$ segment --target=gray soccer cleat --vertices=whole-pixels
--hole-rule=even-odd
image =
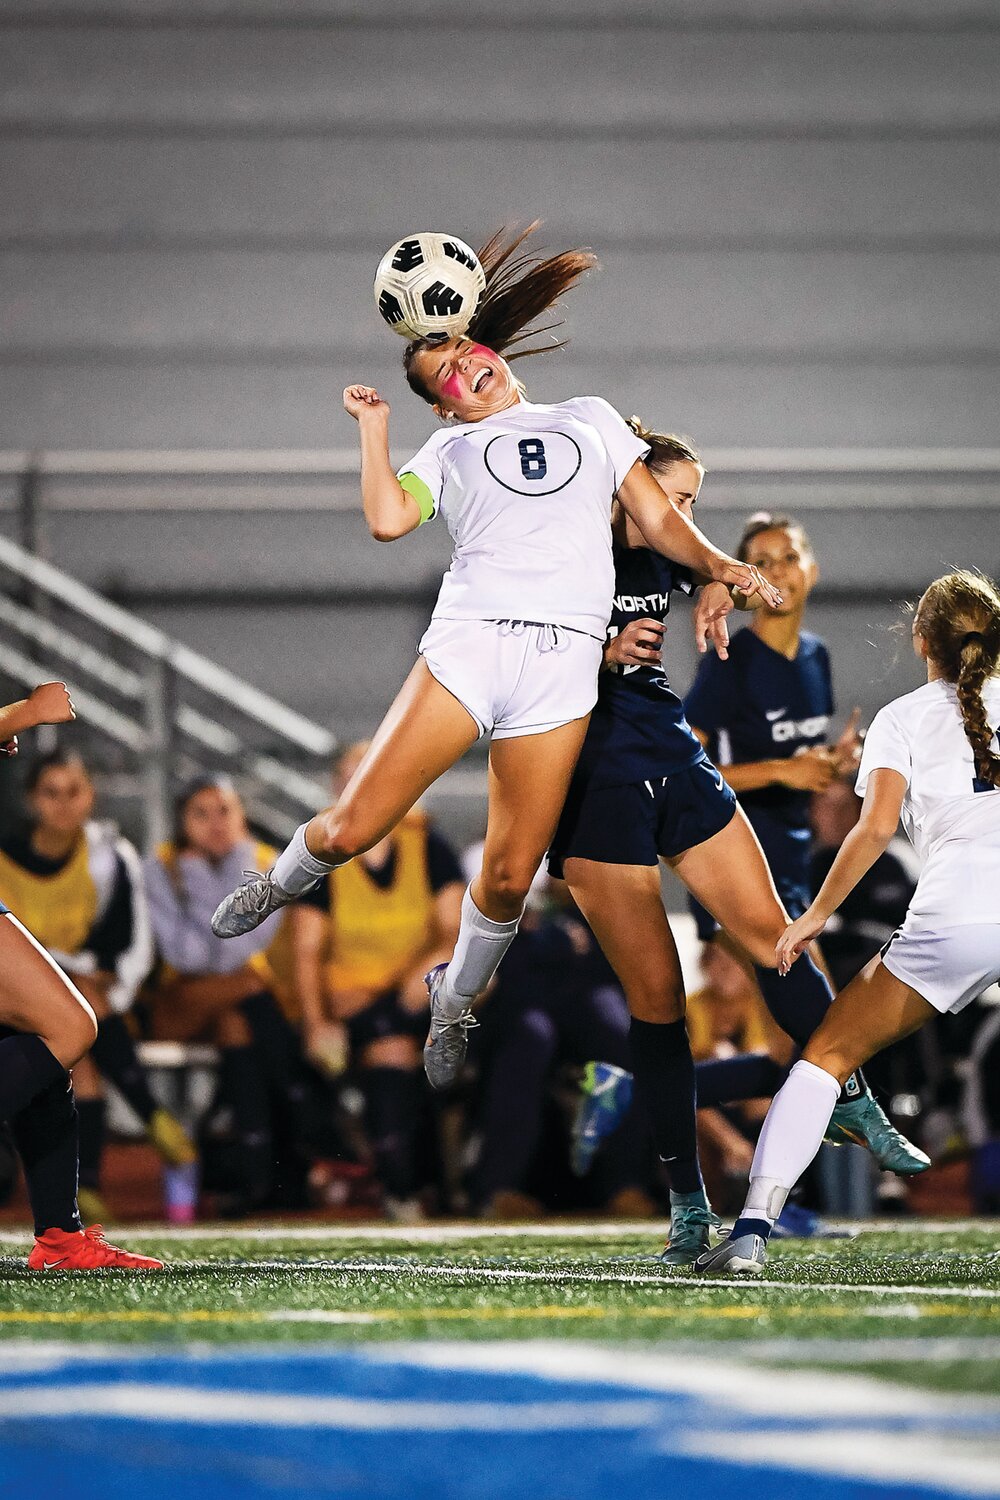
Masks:
[[[229,938],[242,935],[255,929],[277,910],[291,903],[295,898],[276,885],[270,873],[263,875],[253,871],[244,871],[245,881],[220,903],[212,917],[211,926],[213,933],[220,938]]]
[[[424,1070],[430,1085],[437,1090],[444,1089],[455,1081],[465,1061],[468,1043],[468,1031],[479,1025],[468,1006],[455,1018],[442,1016],[438,1002],[440,990],[447,964],[435,966],[425,977],[430,1001],[430,1029],[423,1053]]]
[[[717,1246],[700,1255],[694,1264],[695,1271],[704,1275],[760,1275],[764,1269],[766,1260],[766,1241],[757,1234],[747,1233],[734,1240],[731,1236],[725,1239]]]

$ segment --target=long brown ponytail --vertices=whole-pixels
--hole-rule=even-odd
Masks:
[[[994,732],[988,720],[982,694],[984,682],[1000,668],[1000,593],[989,579],[971,571],[956,571],[934,581],[927,590],[917,609],[914,628],[926,641],[929,655],[947,680],[955,683],[965,734],[972,748],[978,778],[1000,787],[1000,756],[990,748]]]
[[[519,346],[560,326],[561,317],[540,325],[535,321],[551,309],[598,261],[590,250],[576,248],[545,257],[521,249],[540,224],[536,219],[523,230],[513,231],[505,226],[491,236],[477,252],[486,277],[486,288],[465,336],[500,353],[509,361],[565,346],[565,340],[552,339],[528,348]],[[404,351],[404,369],[411,388],[425,400],[434,401],[414,370],[414,356],[444,341],[441,335],[412,340]]]

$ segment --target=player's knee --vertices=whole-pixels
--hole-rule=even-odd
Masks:
[[[666,1024],[682,1019],[685,1014],[685,993],[682,985],[655,981],[629,985],[626,995],[631,1016],[655,1024]]]
[[[52,1035],[43,1037],[53,1054],[67,1069],[72,1068],[89,1052],[97,1036],[98,1022],[92,1007],[82,996],[66,996],[67,1003],[61,1008],[57,1023],[53,1028]]]
[[[481,878],[481,891],[491,907],[500,909],[505,913],[504,920],[513,920],[523,908],[535,871],[520,862],[504,857],[495,858],[484,861]]]
[[[377,839],[372,836],[372,831],[358,811],[349,807],[338,806],[316,819],[310,830],[309,848],[318,858],[333,864],[344,863],[367,850]]]

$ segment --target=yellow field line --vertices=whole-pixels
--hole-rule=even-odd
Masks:
[[[679,1309],[662,1305],[618,1310],[594,1306],[569,1307],[559,1306],[526,1308],[356,1309],[317,1309],[318,1314],[328,1310],[349,1319],[356,1312],[359,1321],[397,1322],[402,1321],[506,1321],[634,1317],[682,1319],[686,1317],[751,1321],[762,1315],[759,1308],[738,1304],[728,1306]],[[163,1325],[193,1323],[267,1323],[297,1320],[302,1310],[258,1311],[191,1309],[173,1312],[150,1309],[125,1309],[111,1312],[30,1310],[0,1311],[0,1324],[75,1324],[140,1323]],[[811,1306],[793,1305],[780,1308],[780,1315],[838,1318],[872,1315],[867,1309],[830,1308],[819,1310]],[[957,1308],[949,1304],[930,1304],[920,1308],[920,1316],[961,1318],[978,1317],[995,1318],[995,1313],[986,1309]]]

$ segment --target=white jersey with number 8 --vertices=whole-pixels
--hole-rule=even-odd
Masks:
[[[609,520],[612,497],[631,467],[649,451],[608,403],[594,396],[547,405],[524,402],[476,423],[449,426],[435,433],[398,475],[404,488],[418,501],[424,521],[442,511],[454,542],[454,553],[434,610],[434,619],[523,620],[580,630],[603,641],[615,589]]]

